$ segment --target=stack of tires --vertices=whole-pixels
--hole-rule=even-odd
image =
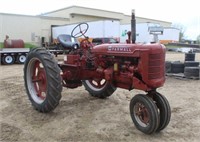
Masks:
[[[175,73],[173,74],[183,73],[184,75],[184,77],[189,78],[200,79],[200,63],[195,61],[195,53],[185,53],[185,62],[183,63],[179,61],[172,62],[168,61],[166,61],[166,73]]]
[[[184,67],[185,65],[184,70],[184,76],[187,78],[191,78],[198,79],[196,78],[200,79],[200,65],[199,67],[200,63],[199,62],[195,62],[195,53],[186,53],[185,56],[185,60]]]

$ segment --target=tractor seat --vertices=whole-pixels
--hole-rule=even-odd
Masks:
[[[79,43],[77,39],[69,35],[65,34],[62,34],[57,37],[58,40],[64,48],[68,48],[69,49],[74,48],[74,47],[76,44],[79,48]]]

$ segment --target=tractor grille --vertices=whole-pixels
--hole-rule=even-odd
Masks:
[[[149,54],[149,61],[148,74],[148,78],[149,80],[153,79],[157,79],[162,77],[163,75],[163,71],[162,66],[163,68],[162,54]]]

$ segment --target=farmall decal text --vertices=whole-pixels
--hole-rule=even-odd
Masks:
[[[130,48],[124,47],[115,47],[109,46],[108,49],[108,51],[112,51],[125,52],[131,52]]]

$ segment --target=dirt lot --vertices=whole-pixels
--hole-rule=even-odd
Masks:
[[[137,130],[132,122],[129,113],[129,104],[130,100],[134,95],[139,93],[141,91],[134,90],[130,92],[122,89],[117,89],[113,95],[107,99],[103,100],[90,97],[83,87],[78,88],[73,90],[64,88],[62,94],[62,98],[59,105],[52,113],[44,114],[35,111],[32,107],[25,92],[23,77],[23,65],[11,65],[9,66],[0,66],[0,113],[0,121],[1,125],[0,136],[0,141],[10,141],[8,142],[17,141],[21,142],[32,141],[50,142],[59,141],[82,141],[86,142],[109,141],[115,142],[120,141],[128,141],[143,142],[150,141],[154,142],[167,141],[189,141],[191,142],[200,140],[200,80],[186,80],[176,79],[173,77],[167,77],[166,83],[164,87],[158,89],[160,93],[164,94],[170,102],[172,113],[171,120],[167,128],[162,131],[162,132],[151,135],[146,135]],[[184,54],[178,53],[167,53],[167,60],[175,61],[176,60],[184,61]],[[200,54],[196,54],[196,60],[200,62]]]

